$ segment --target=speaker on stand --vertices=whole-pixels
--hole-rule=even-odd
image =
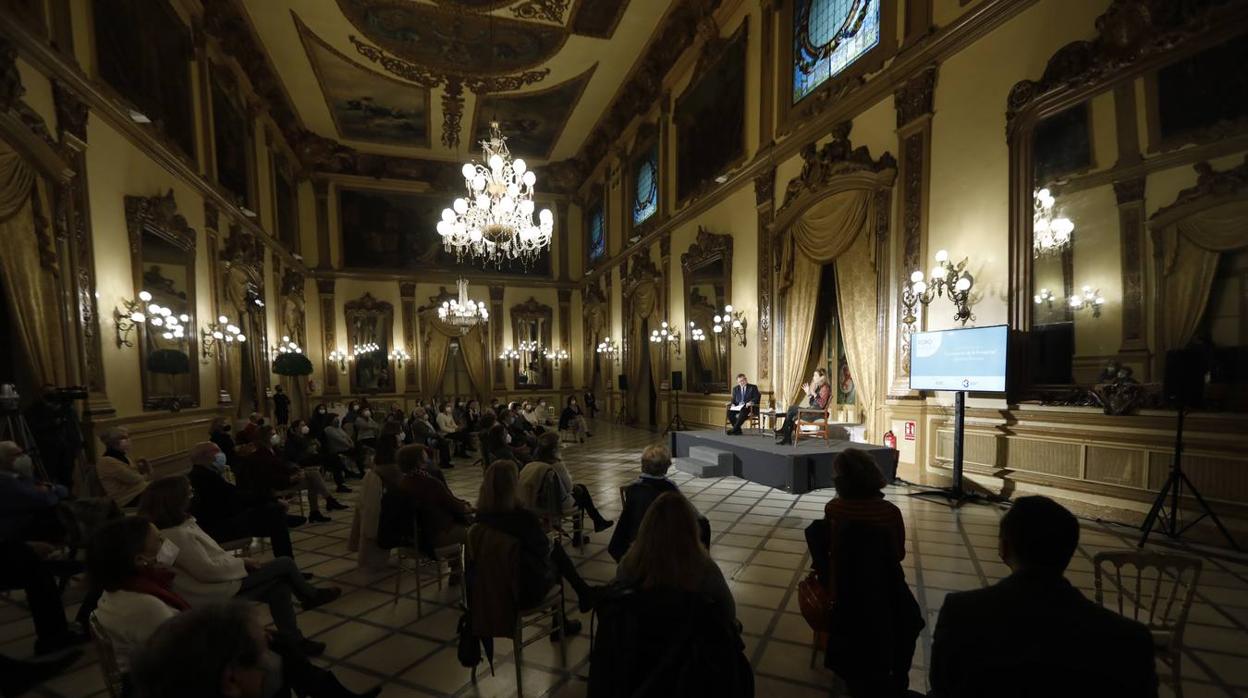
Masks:
[[[663,432],[665,434],[672,431],[684,431],[688,429],[680,414],[679,399],[679,393],[683,388],[683,372],[679,371],[672,371],[670,384],[675,398],[675,409],[672,416]]]
[[[623,396],[629,391],[629,383],[627,374],[619,374],[617,380],[618,390],[620,394],[618,397],[619,402],[618,407],[615,412],[615,421],[620,424],[627,424],[628,420],[627,402]]]

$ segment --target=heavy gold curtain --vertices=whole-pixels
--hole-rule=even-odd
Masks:
[[[657,375],[659,368],[657,364],[659,358],[647,335],[643,331],[643,321],[652,317],[658,303],[658,286],[652,281],[646,281],[638,285],[631,293],[629,299],[630,314],[628,343],[627,372],[629,383],[629,396],[634,407],[633,416],[637,414],[636,403],[642,376],[642,351],[650,351],[651,374],[652,378]],[[659,378],[655,381],[656,390],[659,383]]]
[[[447,365],[451,340],[457,338],[474,396],[481,400],[489,391],[488,368],[482,326],[475,326],[466,334],[461,334],[459,328],[445,323],[435,313],[426,312],[423,317],[425,349],[421,369],[422,386],[427,395],[439,394]]]
[[[12,327],[16,342],[30,371],[33,385],[44,383],[63,385],[67,383],[61,317],[61,297],[58,291],[57,270],[46,213],[49,209],[45,196],[45,189],[33,168],[5,143],[0,140],[0,241],[0,276],[12,316]]]
[[[1205,313],[1215,277],[1220,253],[1248,247],[1248,199],[1242,199],[1194,213],[1162,228],[1158,235],[1161,258],[1161,305],[1157,317],[1160,352],[1183,348],[1191,341]]]
[[[490,391],[488,363],[483,327],[479,324],[467,334],[462,336],[459,341],[460,348],[467,370],[474,394],[479,399],[484,398]]]
[[[816,324],[815,314],[820,288],[821,266],[831,262],[837,263],[837,298],[847,361],[857,385],[857,400],[864,414],[868,439],[873,437],[875,389],[878,384],[875,355],[878,340],[875,329],[876,311],[876,279],[874,239],[868,230],[868,221],[873,220],[874,190],[853,189],[833,194],[813,205],[792,222],[782,238],[783,284],[787,284],[785,306],[784,362],[780,386],[781,394],[788,397],[790,404],[801,397],[801,385],[805,380]]]

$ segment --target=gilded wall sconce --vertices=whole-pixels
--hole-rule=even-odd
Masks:
[[[945,250],[939,250],[935,256],[938,267],[931,272],[930,279],[925,280],[922,271],[918,270],[911,273],[909,285],[903,287],[901,299],[907,313],[902,319],[903,324],[912,326],[917,319],[915,312],[918,304],[928,305],[938,297],[947,296],[955,306],[954,320],[964,325],[969,320],[975,320],[968,304],[970,292],[974,284],[974,278],[966,269],[968,258],[964,259],[955,265],[949,261],[949,253]]]
[[[234,343],[244,343],[247,339],[239,327],[231,323],[227,317],[223,315],[217,318],[217,322],[209,324],[201,330],[201,344],[203,357],[202,362],[207,364],[211,356],[219,360],[224,358],[224,349]]]
[[[722,315],[716,315],[712,318],[714,323],[712,329],[714,333],[719,334],[727,330],[740,346],[744,347],[747,343],[746,331],[747,323],[744,312],[736,309],[730,304],[725,306]]]

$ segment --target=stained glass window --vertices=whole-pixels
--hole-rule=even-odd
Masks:
[[[657,143],[650,151],[637,162],[634,174],[633,222],[636,226],[647,220],[657,212],[659,199],[658,148]]]
[[[794,9],[793,102],[797,103],[829,79],[837,75],[880,42],[880,0],[796,0]]]
[[[592,208],[589,213],[587,225],[589,258],[591,264],[603,258],[606,253],[606,242],[603,209],[601,203]]]

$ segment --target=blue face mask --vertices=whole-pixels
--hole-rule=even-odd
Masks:
[[[213,469],[220,473],[224,473],[228,468],[226,455],[222,452],[217,452],[214,457],[214,460],[212,464]]]

